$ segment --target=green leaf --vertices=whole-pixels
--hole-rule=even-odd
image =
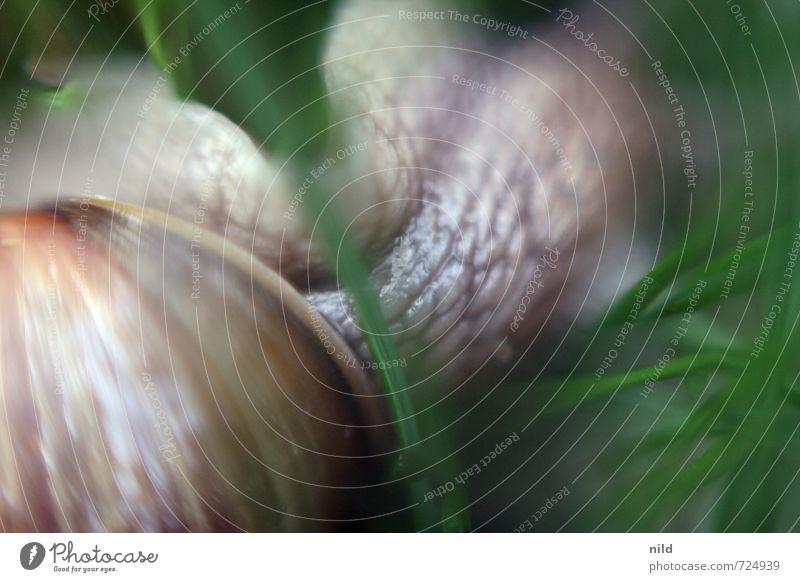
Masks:
[[[631,370],[610,376],[604,376],[599,379],[592,377],[582,378],[564,383],[558,388],[554,397],[547,405],[547,413],[552,414],[562,413],[579,405],[591,402],[600,398],[614,395],[623,388],[636,388],[643,389],[647,380],[661,381],[691,374],[704,373],[719,368],[729,371],[736,371],[742,368],[740,360],[730,353],[713,351],[690,356],[685,356],[671,360],[664,365],[656,364]],[[550,389],[542,389],[546,393],[551,393]]]
[[[301,157],[316,158],[323,149],[325,140],[313,138],[328,126],[328,106],[319,62],[333,2],[298,3],[288,0],[257,2],[245,0],[230,4],[215,0],[138,0],[140,28],[151,55],[182,97],[200,101],[223,113],[236,123],[248,128],[257,143],[286,158],[299,153]]]

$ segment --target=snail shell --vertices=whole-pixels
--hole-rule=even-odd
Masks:
[[[355,514],[353,500],[374,470],[371,455],[386,438],[386,415],[364,378],[328,352],[352,358],[349,348],[291,287],[240,249],[211,233],[157,212],[113,207],[103,202],[68,201],[55,213],[6,214],[0,220],[0,264],[5,282],[0,291],[0,348],[3,354],[0,376],[2,490],[1,517],[5,531],[184,531],[333,529]]]

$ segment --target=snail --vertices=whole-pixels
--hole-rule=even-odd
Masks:
[[[334,529],[352,527],[370,515],[358,506],[386,455],[394,450],[392,420],[375,371],[399,365],[412,375],[423,369],[447,392],[488,362],[506,369],[526,353],[531,341],[546,325],[566,327],[637,274],[631,208],[640,176],[633,171],[650,146],[645,115],[627,81],[559,30],[544,30],[523,43],[518,33],[503,39],[471,22],[404,19],[394,2],[353,0],[339,8],[321,61],[336,121],[331,129],[331,154],[299,176],[283,160],[261,151],[246,132],[210,107],[176,99],[149,64],[122,60],[111,65],[83,62],[65,72],[86,90],[78,107],[27,112],[15,147],[0,218],[0,263],[3,267],[0,452],[4,467],[0,524],[13,531],[184,531]],[[305,220],[307,189],[321,183],[367,266],[399,358],[388,362],[373,359],[348,290],[338,284],[313,220]],[[421,3],[407,3],[401,13],[424,9]]]

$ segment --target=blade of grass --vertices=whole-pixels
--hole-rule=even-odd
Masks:
[[[376,362],[398,360],[399,356],[389,333],[389,328],[363,262],[357,249],[344,234],[344,229],[334,210],[329,209],[319,224],[326,249],[339,249],[339,254],[347,259],[337,263],[335,255],[332,259],[338,268],[337,274],[341,283],[352,295],[358,320],[372,357]],[[401,451],[396,460],[393,470],[394,476],[402,476],[412,472],[419,467],[421,459],[430,457],[430,451],[420,451],[420,433],[401,367],[386,366],[378,371],[387,396]],[[461,492],[453,496],[447,496],[447,502],[442,508],[445,513],[442,524],[445,529],[455,531],[466,531],[469,527],[466,512],[462,511],[465,505]],[[410,497],[415,509],[417,524],[430,523],[429,506],[420,505],[426,492],[432,488],[431,479],[424,477],[413,478],[410,488]],[[311,212],[315,215],[321,215],[325,208],[325,200],[319,189],[313,189],[308,199]]]
[[[729,371],[738,371],[743,367],[739,360],[728,353],[714,351],[692,356],[685,356],[671,360],[662,367],[658,364],[634,369],[614,375],[603,377],[599,380],[594,377],[580,379],[564,383],[548,406],[547,414],[560,414],[581,404],[585,404],[606,396],[613,396],[622,388],[643,387],[647,380],[655,378],[659,381],[680,377],[684,375],[714,370],[718,368]],[[544,393],[551,393],[551,390],[543,389]]]
[[[324,150],[324,140],[308,140],[327,127],[329,114],[319,62],[333,2],[319,1],[302,4],[288,0],[273,0],[264,3],[244,2],[230,5],[218,0],[135,0],[142,11],[140,18],[141,32],[155,60],[163,68],[170,67],[170,76],[179,96],[200,101],[223,113],[233,121],[249,129],[269,151],[287,157],[302,146],[315,149],[315,155]]]

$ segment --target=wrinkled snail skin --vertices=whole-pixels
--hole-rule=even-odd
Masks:
[[[339,529],[360,513],[358,487],[374,482],[385,454],[393,450],[389,417],[373,371],[381,362],[372,362],[346,291],[338,289],[296,196],[305,176],[290,175],[280,159],[263,155],[248,136],[223,116],[199,104],[178,103],[148,67],[121,62],[117,68],[71,72],[78,78],[102,80],[87,91],[83,110],[44,111],[28,117],[7,183],[8,197],[0,217],[0,266],[8,283],[0,288],[0,460],[5,468],[0,489],[0,527],[12,531],[173,531]],[[445,391],[489,360],[509,363],[528,346],[544,324],[566,327],[637,273],[632,217],[626,212],[642,184],[632,170],[651,149],[644,116],[626,82],[554,33],[523,45],[483,37],[465,24],[400,22],[394,2],[354,0],[340,9],[324,55],[324,72],[338,124],[332,132],[334,146],[367,145],[337,161],[323,179],[336,186],[334,204],[364,256],[391,332],[410,368],[437,372]],[[517,102],[458,85],[454,75],[497,87]]]
[[[7,214],[0,217],[0,265],[5,283],[0,290],[0,415],[0,522],[4,531],[217,531],[326,530],[348,528],[347,519],[359,514],[356,501],[379,460],[372,456],[378,443],[389,445],[381,402],[366,397],[372,387],[329,355],[310,327],[305,302],[270,270],[250,267],[249,254],[230,246],[222,252],[219,239],[206,232],[192,240],[193,227],[159,215],[64,200],[58,213]],[[320,324],[338,351],[350,352],[328,325]],[[203,279],[193,280],[194,260],[201,262]]]
[[[527,346],[547,319],[566,329],[578,312],[594,310],[612,295],[623,278],[634,279],[640,272],[645,252],[633,252],[629,264],[619,259],[631,253],[635,191],[644,187],[641,168],[655,148],[646,116],[627,81],[596,63],[580,43],[569,44],[560,30],[540,34],[540,41],[484,41],[480,35],[464,36],[473,25],[438,21],[398,22],[396,3],[364,0],[346,3],[326,53],[327,78],[343,117],[357,116],[345,138],[353,143],[369,139],[370,166],[363,170],[352,197],[364,201],[363,188],[382,193],[351,227],[360,233],[371,230],[374,249],[378,233],[396,233],[385,253],[376,257],[373,281],[394,337],[405,353],[425,352],[413,364],[439,370],[449,379],[467,375],[493,354],[509,359]],[[309,300],[336,325],[364,359],[369,357],[360,328],[337,290],[312,293]],[[493,89],[471,90],[457,82],[465,78]],[[428,2],[404,5],[408,9],[433,10]],[[524,298],[524,317],[515,319]]]

